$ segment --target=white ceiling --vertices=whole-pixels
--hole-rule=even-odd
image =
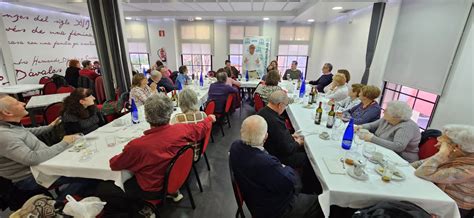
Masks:
[[[309,19],[313,19],[317,22],[326,22],[344,14],[338,12],[331,9],[336,6],[343,6],[343,10],[352,9],[356,10],[368,7],[374,3],[382,0],[124,0],[122,5],[125,16],[135,18],[149,18],[158,19],[162,18],[189,19],[199,16],[206,20],[220,19],[235,20],[262,20],[263,17],[268,17],[272,20],[299,22],[305,22]],[[46,0],[42,1],[34,0],[8,0],[6,1],[15,4],[77,14],[88,15],[88,10],[85,0]]]

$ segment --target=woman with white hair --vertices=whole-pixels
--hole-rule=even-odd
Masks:
[[[177,114],[172,118],[171,123],[196,123],[201,121],[205,119],[207,116],[203,111],[199,111],[198,97],[197,96],[196,92],[191,89],[186,88],[180,92],[178,97],[179,101],[179,106],[182,112]]]
[[[419,143],[421,139],[421,134],[418,125],[410,119],[412,115],[412,110],[405,102],[399,101],[393,101],[388,103],[386,109],[385,109],[383,118],[376,121],[358,126],[356,126],[356,132],[360,129],[366,129],[370,132],[360,134],[361,138],[365,140],[379,145],[394,151],[407,161],[412,162],[418,160]]]
[[[429,158],[412,163],[412,166],[416,168],[415,175],[422,178],[433,182],[441,189],[449,195],[457,204],[460,209],[461,217],[473,217],[474,201],[474,126],[462,125],[446,125],[443,129],[443,135],[439,137],[437,146],[440,150],[435,155]]]

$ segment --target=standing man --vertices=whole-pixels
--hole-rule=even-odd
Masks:
[[[292,61],[291,68],[286,70],[283,78],[284,80],[288,80],[289,78],[293,80],[300,79],[301,79],[302,75],[302,73],[297,67],[298,62],[296,61]]]
[[[316,85],[317,91],[323,93],[324,93],[324,88],[332,82],[332,78],[333,74],[331,72],[333,67],[332,64],[328,63],[326,63],[323,65],[322,72],[323,76],[322,74],[316,81],[310,81],[309,84],[314,85]]]
[[[231,65],[231,61],[230,60],[226,60],[225,63],[225,68],[224,68],[226,72],[228,77],[234,79],[238,78],[238,76],[240,73],[235,67]]]
[[[243,68],[244,70],[242,71],[248,70],[249,78],[257,79],[259,76],[259,75],[257,71],[260,67],[261,65],[261,61],[259,58],[258,54],[255,53],[256,46],[253,44],[252,43],[249,47],[249,53],[244,55]]]

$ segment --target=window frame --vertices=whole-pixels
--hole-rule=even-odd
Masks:
[[[196,66],[200,66],[201,70],[201,73],[202,71],[204,75],[207,75],[208,72],[204,72],[203,69],[204,66],[209,66],[211,71],[213,71],[212,67],[213,63],[213,55],[211,54],[182,54],[180,55],[181,61],[181,66],[185,65],[186,66],[188,67],[188,70],[192,69]],[[183,56],[185,55],[192,55],[190,56],[196,55],[200,55],[201,57],[201,63],[203,63],[203,56],[205,55],[209,55],[210,57],[210,65],[202,65],[204,64],[198,65],[186,65],[184,64],[184,60]],[[194,72],[191,72],[191,74],[194,74]],[[193,58],[190,59],[194,60]]]
[[[147,52],[129,52],[130,63],[132,67],[132,68],[137,65],[132,62],[132,55],[139,55],[140,58],[140,55],[146,54],[147,57],[148,67],[149,65],[148,69],[150,69],[150,54]],[[140,65],[140,69],[139,69],[140,71],[143,70],[143,66],[145,66],[141,64],[141,59],[139,58]],[[133,68],[132,70],[134,70]],[[142,73],[141,71],[140,73]]]
[[[429,93],[435,95],[436,95],[436,99],[433,103],[433,101],[418,97],[420,91],[427,92],[422,90],[394,83],[388,81],[384,81],[383,83],[383,87],[381,96],[380,101],[380,105],[382,109],[382,114],[385,110],[383,106],[385,102],[383,101],[387,90],[391,91],[398,95],[396,99],[392,99],[391,101],[394,101],[399,100],[401,94],[410,97],[414,99],[412,109],[414,111],[417,100],[423,101],[429,103],[433,105],[433,108],[430,115],[425,129],[424,128],[417,124],[419,123],[415,121],[420,129],[425,130],[429,128],[433,119],[435,112],[439,102],[440,97],[441,96],[433,93]],[[411,94],[403,91],[402,90],[403,87],[405,87],[416,90],[416,95]],[[388,87],[389,82],[390,83],[396,85],[395,89]]]

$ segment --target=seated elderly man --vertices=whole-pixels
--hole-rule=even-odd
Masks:
[[[394,151],[407,161],[412,162],[418,160],[418,154],[419,148],[418,148],[421,138],[421,134],[418,125],[410,119],[412,114],[412,110],[405,102],[399,101],[393,101],[388,103],[383,118],[376,121],[358,126],[354,129],[358,130],[361,128],[366,129],[370,132],[360,134],[361,138],[379,145]]]
[[[25,103],[19,101],[7,95],[0,94],[0,137],[1,141],[0,150],[0,177],[11,180],[18,189],[26,191],[44,189],[43,187],[58,186],[69,184],[61,193],[57,200],[63,200],[67,194],[85,194],[78,191],[85,189],[85,186],[91,185],[96,182],[91,180],[62,177],[54,181],[41,181],[41,186],[36,182],[30,170],[30,166],[34,166],[52,158],[67,149],[76,139],[76,135],[65,135],[62,141],[49,147],[36,137],[49,132],[60,122],[58,118],[48,126],[33,128],[24,128],[19,121],[29,113],[25,109]]]
[[[164,88],[166,92],[170,92],[174,90],[177,90],[177,86],[174,85],[172,80],[170,79],[168,69],[164,66],[158,66],[157,71],[161,73],[161,78],[157,83],[157,84],[159,88],[163,87]]]
[[[202,121],[196,124],[185,124],[181,123],[172,125],[169,124],[173,108],[173,104],[170,98],[161,93],[148,98],[145,103],[145,117],[151,128],[144,132],[144,136],[130,141],[125,147],[122,153],[117,155],[110,159],[110,166],[112,170],[130,170],[135,176],[125,182],[125,191],[128,196],[139,198],[147,193],[158,193],[162,190],[164,183],[164,177],[171,160],[181,148],[189,143],[198,141],[205,137],[206,133],[215,121],[215,115],[210,115]],[[182,195],[178,193],[174,197],[175,201],[181,200]]]
[[[226,84],[227,80],[227,76],[226,72],[219,72],[216,77],[217,81],[214,83],[210,85],[208,93],[208,101],[210,100],[214,100],[216,105],[215,110],[216,113],[223,113],[225,110],[226,101],[229,94],[234,93],[238,93],[238,89],[234,87],[230,86]]]
[[[441,189],[449,195],[458,205],[462,218],[470,218],[474,217],[474,126],[462,125],[446,125],[443,129],[443,135],[438,138],[438,144],[436,145],[439,149],[438,153],[431,157],[424,160],[417,161],[411,164],[417,169],[414,175],[433,182]]]
[[[264,146],[267,151],[272,155],[278,158],[281,162],[294,168],[303,168],[302,181],[305,192],[318,192],[318,181],[313,171],[306,153],[304,149],[304,141],[303,137],[296,134],[292,135],[285,124],[285,120],[281,115],[285,110],[290,101],[286,93],[281,90],[277,90],[270,95],[267,106],[260,110],[257,114],[263,117],[266,121],[268,125],[268,137]]]
[[[240,187],[246,204],[254,217],[317,217],[317,215],[322,213],[319,207],[316,195],[299,194],[295,189],[298,183],[298,178],[294,170],[290,167],[284,165],[275,157],[266,152],[263,145],[267,137],[267,122],[260,116],[254,115],[245,119],[242,124],[241,131],[241,140],[238,140],[233,143],[230,150],[230,161],[236,180]]]

